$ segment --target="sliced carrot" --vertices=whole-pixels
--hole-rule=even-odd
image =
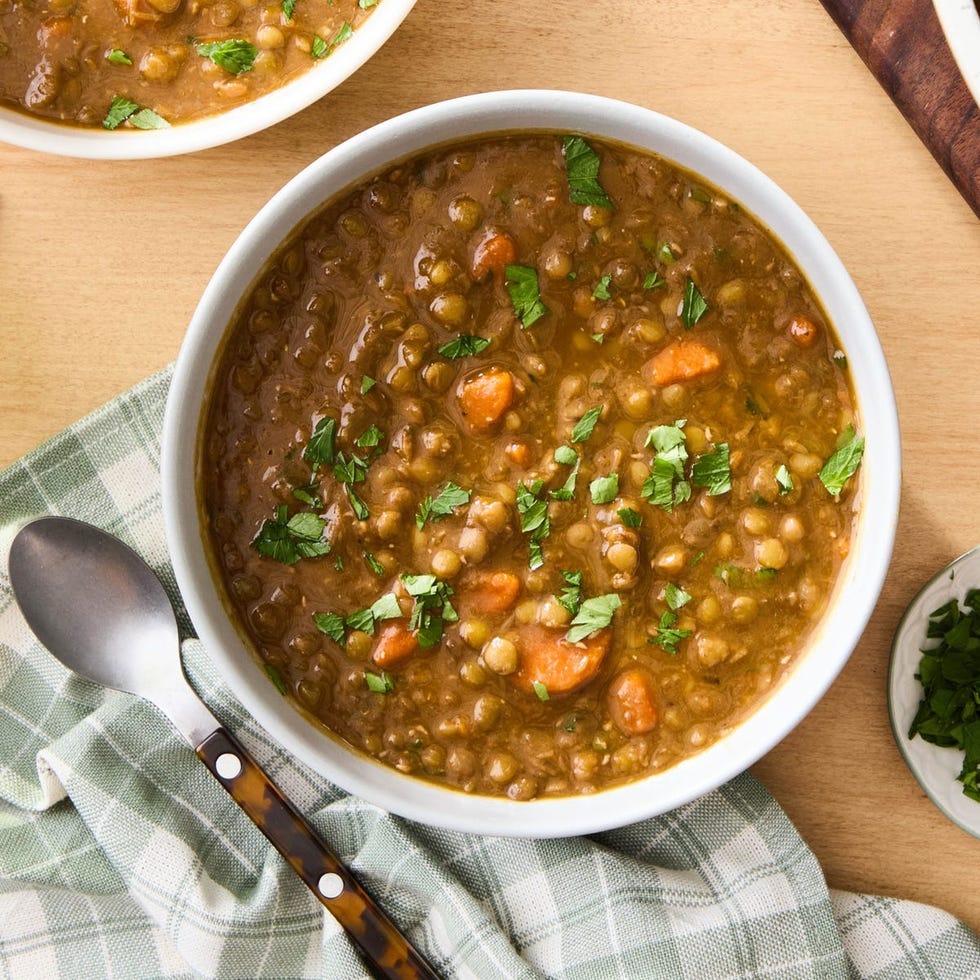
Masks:
[[[598,673],[610,644],[610,630],[603,630],[578,643],[570,643],[565,640],[563,632],[535,625],[527,625],[519,633],[519,668],[510,678],[522,690],[533,691],[536,684],[543,685],[549,695],[563,694],[576,690],[591,681]]]
[[[394,619],[386,623],[381,629],[377,637],[372,653],[372,658],[375,664],[380,667],[388,667],[396,665],[413,655],[418,648],[418,642],[414,633],[409,630],[405,620]]]
[[[508,459],[517,466],[523,467],[527,467],[530,461],[531,455],[530,449],[525,442],[517,441],[513,441],[507,445],[504,452]]]
[[[472,267],[472,278],[481,283],[491,271],[501,280],[504,275],[504,266],[515,263],[516,255],[516,247],[512,238],[506,234],[491,231],[476,248],[474,255]]]
[[[643,372],[655,385],[664,386],[680,381],[692,379],[717,370],[721,362],[718,353],[712,348],[697,340],[681,339],[666,346],[644,365]]]
[[[619,729],[626,735],[630,736],[648,733],[656,727],[658,722],[658,713],[656,701],[656,685],[653,677],[647,669],[636,667],[625,670],[614,678],[608,691],[607,703],[610,716]]]
[[[791,339],[801,347],[808,348],[814,344],[819,334],[819,327],[813,320],[801,314],[794,317],[789,323],[788,332]]]
[[[511,571],[478,572],[467,578],[460,590],[461,601],[469,611],[479,615],[500,615],[512,608],[520,594],[522,583],[520,578]]]
[[[462,412],[470,428],[476,432],[488,432],[495,428],[512,404],[514,395],[514,383],[512,375],[508,371],[494,367],[469,378],[462,383],[458,395]]]

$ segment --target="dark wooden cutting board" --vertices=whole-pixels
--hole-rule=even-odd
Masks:
[[[821,0],[823,5],[871,71],[978,216],[980,212],[980,112],[953,59],[931,0]]]

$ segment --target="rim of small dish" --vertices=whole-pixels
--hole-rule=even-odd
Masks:
[[[972,0],[933,0],[933,5],[953,58],[962,76],[976,103],[980,107],[980,13]]]

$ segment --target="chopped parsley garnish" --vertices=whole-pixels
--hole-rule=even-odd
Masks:
[[[643,290],[652,290],[664,285],[665,281],[656,271],[651,271],[646,274],[641,285]]]
[[[303,458],[310,462],[315,470],[321,465],[333,465],[335,458],[336,420],[330,416],[325,416],[316,424],[309,441],[303,452]]]
[[[838,447],[825,463],[819,474],[819,478],[829,493],[835,496],[839,495],[848,479],[855,474],[863,456],[864,448],[864,438],[856,436],[853,426],[849,425],[843,434]]]
[[[372,552],[365,552],[363,556],[366,562],[371,569],[373,573],[379,577],[383,577],[387,574],[385,567]]]
[[[708,191],[699,185],[693,184],[689,190],[689,194],[692,199],[701,203],[711,203],[712,198]]]
[[[282,13],[286,20],[291,20],[295,9],[296,0],[282,0],[281,5]]]
[[[515,313],[525,329],[529,327],[548,312],[548,308],[541,299],[537,272],[534,268],[518,265],[505,265],[505,276],[506,286]]]
[[[375,693],[386,694],[394,690],[394,682],[387,672],[382,671],[380,675],[370,672],[365,672],[365,681],[368,688]]]
[[[689,564],[692,568],[697,566],[705,557],[705,553],[703,550],[699,550],[692,558]]]
[[[591,339],[597,344],[601,345],[604,341],[605,335],[599,332],[591,334]]]
[[[611,299],[610,286],[612,279],[612,275],[604,275],[598,281],[592,293],[593,298],[606,301]]]
[[[111,49],[106,55],[106,60],[115,65],[131,66],[133,63],[130,57],[123,51],[119,49]]]
[[[678,643],[692,635],[692,630],[674,628],[674,624],[678,618],[676,614],[668,610],[663,613],[656,632],[654,636],[648,638],[648,643],[659,646],[669,654],[674,655],[678,653]]]
[[[442,639],[445,623],[458,621],[458,616],[450,600],[454,592],[450,585],[431,574],[423,575],[402,574],[401,580],[414,601],[408,628],[414,632],[420,647],[427,648],[434,646]]]
[[[318,509],[321,507],[321,502],[316,493],[318,487],[315,482],[304,487],[294,488],[292,492],[294,497],[309,506]]]
[[[657,257],[665,264],[671,264],[676,260],[676,256],[672,248],[669,243],[663,242],[658,247],[656,253]]]
[[[472,335],[461,335],[437,348],[437,353],[447,358],[454,359],[475,355],[480,353],[490,345],[490,339]]]
[[[436,497],[426,496],[420,505],[416,517],[416,525],[421,530],[427,521],[437,521],[443,517],[451,515],[454,509],[469,502],[471,497],[471,491],[464,489],[450,481]]]
[[[609,503],[615,499],[619,491],[619,478],[617,473],[613,472],[594,479],[590,484],[590,493],[593,503],[599,505]]]
[[[319,35],[314,35],[311,47],[310,54],[313,59],[318,60],[331,54],[340,45],[349,39],[355,33],[350,23],[345,21],[331,40],[328,42]]]
[[[377,383],[375,379],[367,375],[363,375],[361,384],[360,393],[363,395],[367,394]]]
[[[342,483],[354,513],[358,520],[366,520],[369,516],[369,511],[363,501],[354,489],[354,485],[365,480],[368,466],[367,461],[353,453],[349,454],[338,453],[333,466],[333,472],[338,481]]]
[[[785,465],[780,465],[775,474],[775,479],[779,488],[779,494],[784,495],[790,492],[794,489],[794,484],[790,473]]]
[[[709,306],[692,278],[688,276],[686,280],[680,315],[683,324],[686,329],[691,329],[702,317],[708,311]]]
[[[617,509],[617,513],[621,520],[624,526],[632,528],[637,528],[641,526],[643,521],[642,515],[634,509],[630,507]]]
[[[229,39],[222,41],[205,43],[196,45],[196,50],[199,55],[208,58],[220,67],[232,74],[239,75],[251,70],[259,50],[252,44],[246,40],[240,39]]]
[[[665,590],[665,600],[669,608],[675,611],[690,602],[693,596],[673,583],[667,583]]]
[[[577,613],[581,604],[582,573],[580,571],[572,572],[563,570],[561,573],[565,581],[566,585],[556,597],[559,604],[563,607],[574,617]]]
[[[766,583],[773,581],[778,576],[778,569],[767,567],[760,567],[755,574],[757,582]]]
[[[579,458],[576,452],[570,446],[564,445],[556,448],[554,452],[554,458],[555,462],[565,465],[572,465],[576,463]]]
[[[376,448],[385,438],[383,431],[377,425],[373,424],[355,440],[355,444],[361,448]]]
[[[389,592],[381,596],[369,607],[358,610],[345,617],[332,612],[324,613],[314,613],[312,618],[318,630],[335,640],[340,646],[346,646],[346,630],[358,630],[374,636],[377,622],[389,619],[399,618],[403,615],[396,596]]]
[[[579,642],[594,633],[609,626],[615,612],[621,605],[621,600],[618,594],[610,593],[584,600],[581,604],[578,611],[572,620],[571,627],[566,635],[566,640],[571,643]]]
[[[565,136],[563,143],[563,148],[571,201],[576,204],[598,206],[611,209],[613,204],[603,189],[598,179],[601,158],[586,140],[579,136]]]
[[[544,562],[541,542],[550,534],[550,520],[547,501],[540,498],[544,481],[536,480],[529,485],[519,482],[516,501],[521,520],[521,531],[529,536],[529,567],[533,570],[539,568]]]
[[[360,9],[369,9],[376,5],[379,0],[358,0],[358,5]]]
[[[330,544],[322,537],[327,521],[312,512],[301,512],[289,517],[287,505],[278,505],[273,519],[265,520],[250,545],[261,555],[272,558],[285,564],[294,564],[302,558],[312,558],[330,554]]]
[[[573,443],[581,443],[586,441],[591,436],[603,410],[603,406],[599,405],[590,409],[578,420],[573,428],[571,439]]]
[[[264,668],[267,675],[282,696],[286,694],[286,686],[280,671],[276,666],[269,664],[265,664]]]
[[[690,498],[691,485],[684,477],[684,467],[688,457],[685,434],[683,430],[686,420],[676,420],[674,425],[663,425],[653,428],[648,435],[645,445],[654,447],[656,453],[652,465],[651,474],[644,483],[641,493],[650,503],[668,512],[672,511],[674,507]]]
[[[117,97],[113,99],[107,114],[103,121],[103,127],[109,130],[114,130],[122,123],[128,119],[140,109],[139,105],[129,100],[122,97]]]
[[[572,456],[572,469],[561,488],[550,491],[550,495],[554,500],[565,501],[572,500],[574,496],[578,474],[581,463],[581,459],[568,447],[559,447],[559,449],[568,449]],[[562,460],[558,460],[558,450],[556,450],[555,458],[559,463],[564,461],[565,453]]]
[[[128,118],[128,122],[135,128],[142,130],[157,130],[170,128],[170,123],[157,114],[156,112],[148,108],[143,108]]]
[[[326,56],[330,50],[329,44],[325,39],[318,35],[314,35],[311,44],[310,54],[312,59],[319,60]]]
[[[939,746],[955,748],[964,751],[963,765],[957,779],[963,783],[963,794],[980,803],[980,589],[970,589],[964,599],[965,611],[955,598],[931,613],[925,637],[939,642],[923,650],[916,677],[922,684],[923,696],[908,734],[910,740],[918,734],[926,741]]]
[[[691,473],[691,484],[708,488],[708,494],[713,496],[730,492],[731,486],[729,448],[727,443],[715,444],[713,452],[701,455],[694,463]]]
[[[345,622],[344,618],[338,614],[330,612],[331,613],[313,613],[314,623],[320,631],[336,641],[339,645],[344,646],[346,642],[345,633]]]
[[[533,681],[532,686],[534,691],[539,700],[544,701],[550,700],[550,696],[546,685],[540,681]]]

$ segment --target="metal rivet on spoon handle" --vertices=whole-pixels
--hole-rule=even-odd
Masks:
[[[306,883],[318,900],[329,910],[381,975],[392,978],[433,978],[437,976],[405,938],[246,751],[219,723],[185,680],[179,654],[179,638],[173,610],[161,583],[143,559],[113,536],[90,525],[67,518],[46,517],[26,525],[14,539],[8,564],[13,591],[30,627],[52,654],[71,670],[99,684],[139,696],[161,708],[221,784]]]

